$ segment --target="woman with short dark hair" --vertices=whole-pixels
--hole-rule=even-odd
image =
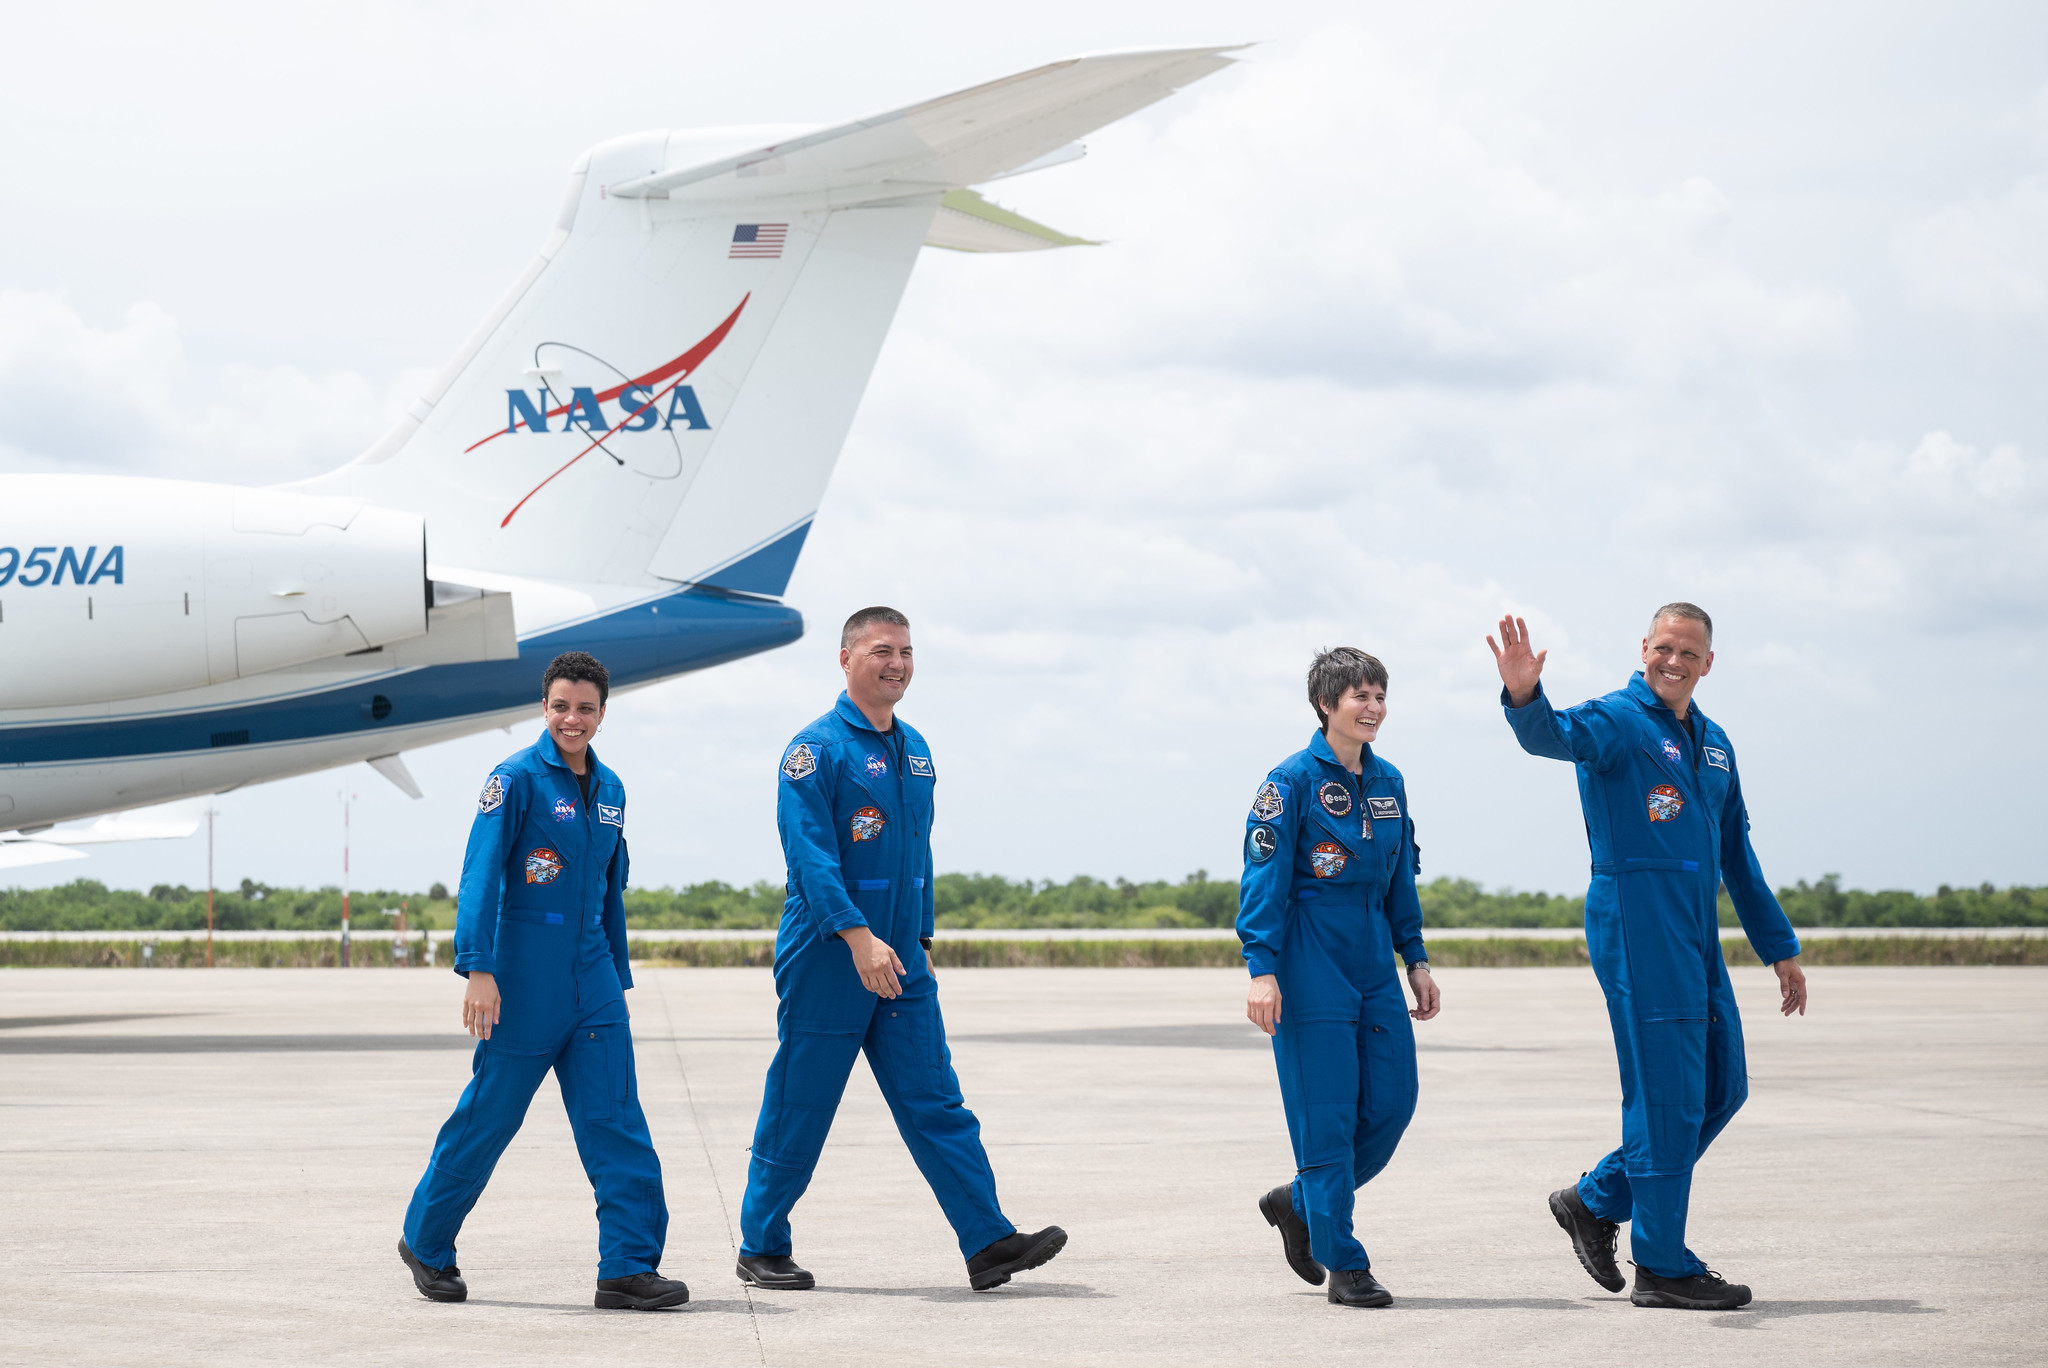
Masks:
[[[1247,820],[1238,930],[1251,976],[1246,1016],[1272,1037],[1297,1174],[1291,1186],[1276,1187],[1259,1200],[1260,1211],[1281,1232],[1287,1263],[1303,1280],[1320,1285],[1329,1269],[1329,1301],[1355,1307],[1386,1306],[1393,1297],[1372,1275],[1367,1252],[1352,1232],[1354,1195],[1391,1157],[1414,1111],[1417,1085],[1412,1018],[1427,1021],[1439,1011],[1439,994],[1428,968],[1415,885],[1419,862],[1402,776],[1371,750],[1386,713],[1387,671],[1377,658],[1350,647],[1318,653],[1308,675],[1308,697],[1321,725],[1308,746],[1273,769],[1257,791]],[[1393,963],[1398,950],[1416,1005],[1409,1011]]]

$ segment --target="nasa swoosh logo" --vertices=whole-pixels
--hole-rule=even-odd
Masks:
[[[682,449],[675,430],[709,430],[712,426],[693,387],[684,383],[725,341],[752,297],[750,291],[721,323],[683,353],[643,373],[631,376],[605,359],[570,343],[544,341],[535,346],[533,369],[542,379],[538,394],[523,387],[506,389],[506,425],[464,448],[466,454],[504,436],[546,441],[550,449],[574,451],[513,505],[500,522],[502,529],[543,489],[594,451],[602,450],[621,468],[628,462],[618,449],[649,439],[626,434],[654,434],[672,456],[673,471],[639,470],[656,478],[674,478],[682,472]],[[571,368],[587,375],[594,370],[619,378],[619,383],[606,386],[569,384],[566,399],[547,377]],[[619,411],[615,422],[605,407],[608,403]]]

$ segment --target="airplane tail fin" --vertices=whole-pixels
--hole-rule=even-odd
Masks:
[[[350,465],[303,486],[424,513],[436,563],[534,577],[626,584],[689,583],[778,597],[785,588],[911,270],[948,192],[1073,157],[1072,141],[1232,62],[1226,47],[1076,57],[895,111],[816,130],[750,128],[638,134],[601,144],[578,159],[557,221],[540,253],[397,428]],[[935,241],[956,246],[957,225]]]

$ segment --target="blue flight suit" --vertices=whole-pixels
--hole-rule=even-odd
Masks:
[[[1410,964],[1427,959],[1415,883],[1420,858],[1401,774],[1365,747],[1360,776],[1348,772],[1319,731],[1305,748],[1274,768],[1256,793],[1247,824],[1237,929],[1251,976],[1277,975],[1282,1011],[1273,1045],[1287,1122],[1298,1170],[1291,1192],[1295,1212],[1308,1223],[1313,1256],[1330,1270],[1367,1270],[1370,1259],[1352,1229],[1354,1192],[1384,1169],[1414,1113],[1417,1095],[1415,1042],[1394,956]]]
[[[781,762],[776,819],[788,870],[787,899],[778,930],[775,965],[779,1047],[767,1075],[741,1211],[742,1253],[750,1257],[791,1254],[790,1212],[809,1184],[857,1053],[864,1052],[901,1135],[969,1258],[1016,1230],[1002,1214],[976,1117],[965,1107],[945,1037],[933,976],[921,940],[934,934],[931,839],[935,771],[924,738],[897,715],[888,734],[877,732],[844,692],[835,708],[797,733]],[[906,969],[900,997],[885,1000],[863,986],[840,930],[864,925],[893,948]]]
[[[1557,713],[1540,689],[1528,705],[1516,709],[1502,691],[1507,720],[1525,751],[1574,763],[1593,862],[1584,921],[1590,958],[1606,999],[1619,1062],[1623,1102],[1622,1142],[1577,1185],[1582,1200],[1600,1219],[1630,1222],[1633,1262],[1664,1278],[1686,1277],[1706,1269],[1683,1242],[1693,1166],[1748,1096],[1741,1025],[1720,949],[1716,885],[1725,884],[1751,945],[1766,964],[1799,954],[1798,939],[1764,878],[1752,847],[1734,754],[1726,734],[1693,705],[1682,723],[1637,672],[1626,688]]]
[[[660,1167],[639,1101],[623,990],[631,986],[623,898],[628,871],[623,784],[590,753],[589,802],[546,731],[538,741],[496,767],[482,792],[463,862],[458,905],[455,972],[492,972],[501,993],[501,1020],[474,1049],[471,1080],[439,1135],[405,1217],[404,1236],[416,1256],[431,1268],[455,1265],[455,1236],[522,1121],[533,1095],[550,1067],[555,1070],[581,1160],[597,1195],[601,1280],[657,1270],[668,1221]]]

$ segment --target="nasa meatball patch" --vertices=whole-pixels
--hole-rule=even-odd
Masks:
[[[1258,790],[1251,808],[1251,814],[1257,821],[1268,822],[1275,820],[1284,812],[1285,800],[1285,791],[1277,782],[1268,780]]]
[[[793,781],[800,780],[815,772],[817,766],[815,757],[811,747],[806,743],[799,743],[790,749],[780,767],[782,775]]]
[[[888,772],[888,762],[879,754],[870,753],[865,756],[864,764],[867,773],[870,777],[877,778],[885,777]]]
[[[525,876],[527,884],[549,884],[561,875],[564,867],[563,857],[557,852],[548,848],[537,848],[529,853],[525,861]]]
[[[886,818],[879,809],[869,806],[858,809],[851,817],[850,826],[852,839],[856,842],[863,842],[879,838],[886,825]]]
[[[1272,827],[1262,823],[1251,828],[1247,835],[1246,848],[1246,859],[1252,863],[1262,863],[1271,858],[1277,847],[1277,837]]]
[[[1678,790],[1670,785],[1657,785],[1650,790],[1647,796],[1647,808],[1649,819],[1652,823],[1675,820],[1683,809],[1684,801]]]
[[[1314,876],[1319,879],[1334,878],[1342,872],[1348,861],[1348,852],[1335,842],[1323,842],[1315,845],[1311,851],[1311,863]]]
[[[1682,760],[1682,753],[1677,745],[1668,738],[1660,738],[1662,753],[1667,760],[1677,762]]]
[[[573,821],[576,816],[576,807],[575,803],[565,798],[558,798],[553,805],[553,817],[558,823]]]
[[[1352,809],[1352,797],[1348,788],[1339,781],[1329,780],[1319,786],[1317,796],[1320,804],[1331,816],[1341,818],[1347,815]]]
[[[480,815],[498,810],[504,801],[505,789],[501,776],[493,773],[488,779],[480,794],[477,811]]]
[[[1714,747],[1704,747],[1703,755],[1708,765],[1726,771],[1730,770],[1729,757],[1725,751]]]

